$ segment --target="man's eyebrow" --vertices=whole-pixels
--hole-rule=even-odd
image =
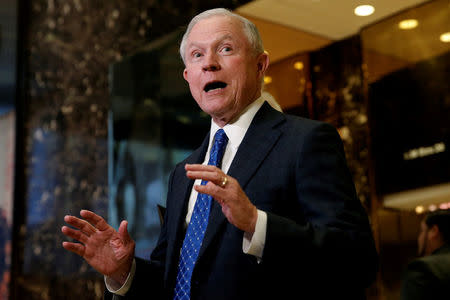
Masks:
[[[233,35],[229,34],[226,34],[218,38],[214,41],[215,44],[219,44],[224,41],[229,40],[234,40]],[[191,41],[187,46],[187,49],[194,48],[202,48],[202,42]]]

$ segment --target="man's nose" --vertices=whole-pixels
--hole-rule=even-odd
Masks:
[[[215,71],[220,70],[220,64],[218,60],[218,57],[214,54],[206,54],[205,57],[203,66],[203,70],[206,71]]]

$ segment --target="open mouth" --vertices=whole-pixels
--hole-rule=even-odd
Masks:
[[[228,85],[224,82],[219,81],[215,81],[213,82],[207,83],[204,88],[204,91],[207,92],[214,90],[226,88],[225,87]]]

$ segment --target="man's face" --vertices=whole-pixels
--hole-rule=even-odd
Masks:
[[[183,74],[189,85],[191,93],[202,110],[211,116],[218,125],[222,126],[233,120],[244,108],[260,96],[261,81],[268,64],[268,56],[264,53],[257,55],[253,51],[245,34],[242,25],[239,20],[225,16],[213,16],[213,17],[199,21],[192,29],[188,37],[184,54],[186,66]]]
[[[427,251],[428,237],[428,227],[424,221],[422,221],[420,225],[420,232],[418,236],[418,255],[421,256],[425,256]]]

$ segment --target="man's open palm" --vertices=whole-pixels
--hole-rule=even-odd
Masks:
[[[126,221],[122,221],[118,232],[113,228],[100,216],[88,210],[82,210],[80,213],[82,219],[74,216],[65,216],[64,221],[77,229],[74,229],[67,226],[62,226],[62,232],[67,236],[80,242],[81,243],[67,242],[62,242],[65,249],[75,253],[82,257],[95,269],[99,272],[111,278],[122,285],[125,281],[131,268],[134,255],[135,243],[128,234]]]

